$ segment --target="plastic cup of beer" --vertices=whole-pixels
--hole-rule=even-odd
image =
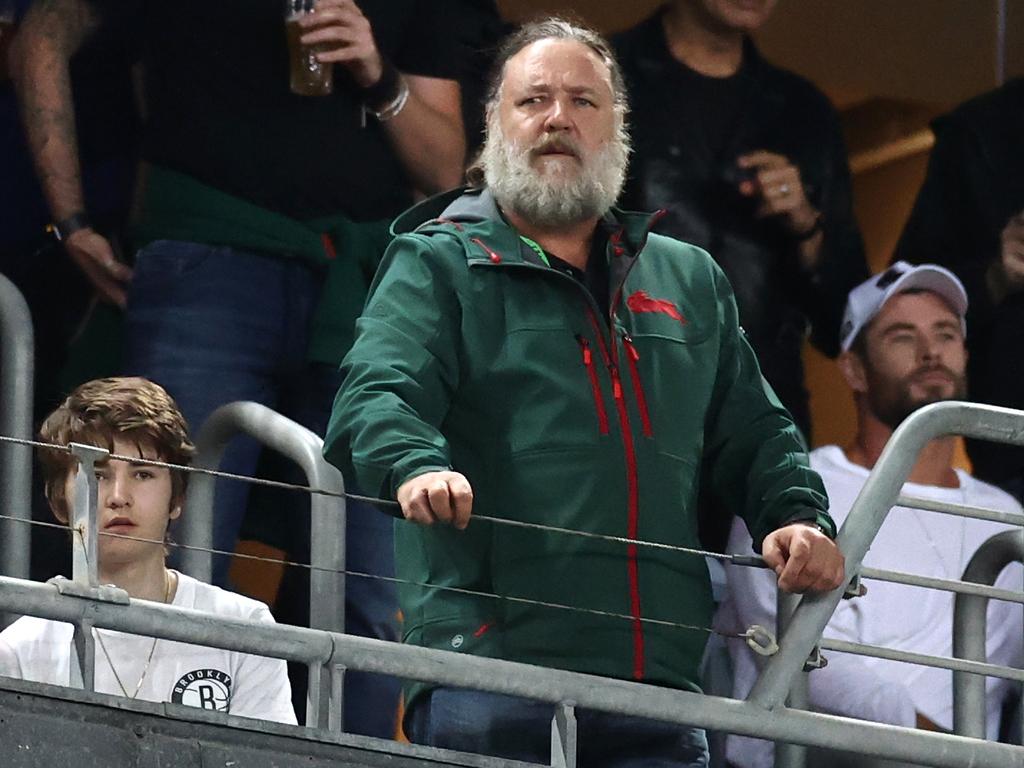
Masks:
[[[333,66],[329,63],[322,63],[316,58],[316,54],[323,46],[306,46],[299,41],[304,31],[299,22],[303,16],[315,12],[316,0],[285,0],[285,25],[289,57],[290,73],[290,90],[295,94],[309,96],[321,96],[331,94],[333,87]]]

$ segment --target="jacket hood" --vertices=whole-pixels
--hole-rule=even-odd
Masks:
[[[433,222],[457,222],[461,224],[476,223],[488,221],[502,221],[502,217],[491,193],[485,188],[460,187],[431,197],[411,207],[395,219],[391,227],[392,235],[398,235],[414,231],[425,224]]]

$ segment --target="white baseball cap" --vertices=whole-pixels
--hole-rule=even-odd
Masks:
[[[901,260],[884,271],[862,283],[851,291],[848,298],[840,331],[841,348],[844,352],[849,349],[860,332],[878,313],[891,296],[912,289],[931,291],[943,298],[961,319],[961,326],[966,335],[965,317],[968,305],[968,297],[960,280],[949,270],[934,264],[913,265]]]

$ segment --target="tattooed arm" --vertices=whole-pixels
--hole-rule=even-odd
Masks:
[[[84,0],[36,0],[23,19],[9,52],[9,68],[19,103],[26,135],[40,181],[54,220],[59,221],[85,211],[79,162],[69,64],[70,58],[88,36],[99,27],[99,20],[93,8]],[[69,255],[85,273],[103,299],[122,306],[125,302],[124,284],[131,278],[131,271],[116,260],[109,242],[90,227],[84,227],[64,239],[64,247]]]

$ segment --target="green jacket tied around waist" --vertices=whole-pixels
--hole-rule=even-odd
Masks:
[[[151,165],[147,171],[140,216],[133,228],[133,240],[138,248],[156,240],[176,240],[228,247],[281,257],[298,259],[324,272],[324,287],[312,323],[308,356],[313,361],[337,365],[351,345],[355,321],[362,309],[368,285],[390,238],[386,221],[355,222],[340,214],[307,221],[300,221],[266,209],[202,183],[191,176]]]

